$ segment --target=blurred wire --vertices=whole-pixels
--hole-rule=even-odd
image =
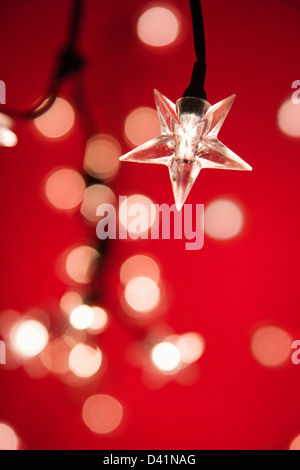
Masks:
[[[32,120],[40,116],[49,110],[56,100],[61,83],[66,77],[81,70],[84,64],[83,60],[76,51],[79,36],[81,15],[82,12],[83,0],[74,0],[73,8],[68,37],[66,42],[66,46],[59,55],[53,78],[52,78],[47,95],[42,99],[38,103],[35,107],[28,111],[24,111],[1,107],[1,113],[8,115],[13,118],[18,119]]]

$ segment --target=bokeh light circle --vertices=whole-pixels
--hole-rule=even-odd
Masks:
[[[137,25],[137,35],[142,42],[153,47],[163,47],[172,44],[178,36],[179,32],[179,22],[177,16],[169,9],[161,6],[157,6],[148,9],[139,17]]]
[[[10,340],[13,347],[19,354],[25,357],[33,357],[37,355],[44,349],[48,342],[48,332],[44,325],[39,322],[35,320],[28,320],[21,322],[13,327],[10,334]]]
[[[42,135],[48,138],[55,139],[60,138],[64,136],[69,133],[73,126],[75,121],[75,114],[73,109],[71,105],[65,99],[61,98],[57,98],[54,103],[52,107],[45,113],[34,120],[34,125]]]
[[[199,333],[186,333],[180,336],[176,342],[176,345],[180,353],[181,358],[184,363],[189,364],[194,362],[198,360],[202,355],[204,351],[205,347],[205,342],[203,338]]]
[[[156,283],[158,283],[160,279],[160,270],[157,264],[154,259],[149,256],[145,255],[134,255],[126,260],[122,265],[120,271],[120,278],[121,282],[125,285],[131,280],[135,277],[141,276],[145,276],[151,279]]]
[[[88,246],[83,245],[75,248],[68,253],[66,260],[66,271],[69,277],[74,281],[78,283],[85,284],[91,282],[94,273],[96,268],[96,264],[100,256],[98,252],[95,248]]]
[[[72,326],[76,329],[81,330],[83,330],[91,326],[94,320],[94,312],[93,308],[87,305],[80,305],[73,310],[70,315],[70,322]]]
[[[12,119],[2,113],[0,113],[0,146],[8,147],[12,147],[16,145],[18,141],[17,135],[9,129],[12,127],[13,123]]]
[[[289,450],[294,451],[299,451],[300,449],[300,435],[299,435],[294,439],[293,440],[290,445]]]
[[[71,291],[67,291],[62,297],[60,301],[60,307],[66,314],[70,314],[75,308],[81,305],[82,305],[83,301],[82,297],[79,293]]]
[[[87,345],[80,343],[73,347],[69,357],[69,365],[70,369],[77,377],[86,378],[93,376],[99,369],[101,365],[102,361],[102,353],[98,348],[94,349]]]
[[[84,193],[84,198],[81,207],[81,213],[88,221],[96,223],[101,219],[97,214],[97,209],[101,204],[107,204],[116,205],[116,199],[114,194],[112,190],[108,186],[101,184],[95,184],[87,188]]]
[[[205,233],[210,237],[217,240],[228,240],[238,236],[242,231],[244,224],[244,215],[242,210],[239,205],[231,200],[223,198],[220,198],[208,204],[205,209]]]
[[[121,147],[118,141],[112,136],[105,134],[100,134],[91,138],[87,143],[84,158],[84,168],[87,173],[96,178],[101,179],[104,181],[109,181],[116,176],[119,169],[120,163]]]
[[[160,370],[164,372],[172,372],[177,371],[178,367],[180,366],[181,358],[180,352],[178,348],[173,344],[169,342],[161,342],[155,346],[152,350],[151,355],[152,360],[155,366]]]
[[[291,352],[292,338],[286,331],[281,328],[274,326],[267,326],[259,329],[253,335],[251,343],[251,350],[254,357],[260,364],[266,367],[278,367],[285,363],[291,356]]]
[[[45,186],[45,194],[47,199],[56,209],[63,210],[70,210],[78,206],[82,201],[86,186],[83,177],[75,170],[68,168],[63,168],[51,173],[46,179]]]
[[[5,127],[0,125],[0,146],[7,147],[13,147],[17,145],[18,141],[18,139],[15,133],[9,129]]]
[[[67,342],[65,337],[60,337],[48,343],[48,344],[41,354],[41,360],[49,372],[59,375],[63,375],[69,373],[69,366],[68,361],[69,355],[71,351],[71,346]]]
[[[145,276],[139,276],[130,280],[127,284],[125,288],[125,299],[130,307],[134,310],[141,313],[147,313],[151,311],[156,308],[159,303],[160,299],[160,289],[156,283],[152,279]]]
[[[18,450],[19,442],[19,441],[18,437],[13,429],[8,425],[6,423],[0,422],[0,450]]]
[[[289,137],[300,138],[300,104],[294,104],[290,98],[281,105],[278,111],[277,120],[278,126],[281,131],[285,134],[289,136]]]
[[[106,328],[108,324],[108,317],[107,313],[104,309],[100,307],[95,306],[93,307],[92,307],[94,315],[93,321],[92,322],[87,329],[90,334],[98,334],[106,329]]]
[[[155,110],[149,107],[139,107],[130,112],[126,118],[125,123],[124,131],[127,138],[132,145],[138,146],[157,136],[161,134],[161,131],[157,114]]]
[[[128,197],[120,203],[119,210],[119,222],[121,226],[127,230],[129,235],[133,238],[136,236],[137,238],[141,235],[147,232],[149,228],[153,226],[156,220],[157,216],[157,212],[155,206],[150,198],[139,194],[135,194]]]
[[[123,414],[123,408],[119,401],[111,396],[104,394],[98,394],[90,397],[85,401],[82,413],[83,419],[88,428],[95,433],[102,434],[108,434],[118,428],[122,420]]]

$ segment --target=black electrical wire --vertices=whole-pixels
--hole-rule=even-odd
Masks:
[[[77,46],[77,42],[79,37],[79,33],[82,13],[83,1],[84,0],[74,0],[72,19],[70,23],[70,26],[68,38],[68,43],[67,48],[70,50],[75,50]]]
[[[193,29],[194,43],[196,58],[192,75],[189,87],[185,91],[183,95],[185,97],[196,97],[201,98],[207,100],[206,93],[204,87],[206,72],[206,51],[205,42],[204,25],[201,4],[201,0],[190,0],[190,8],[191,12]]]
[[[206,63],[206,53],[205,42],[204,27],[202,9],[200,0],[190,0],[190,6],[192,18],[194,38],[195,51],[197,59],[197,62]]]
[[[14,110],[6,107],[1,107],[0,112],[16,119],[32,120],[40,116],[49,110],[53,105],[57,97],[59,88],[64,78],[68,75],[81,69],[83,65],[83,60],[76,52],[76,47],[78,41],[83,0],[74,0],[72,15],[70,23],[68,38],[66,42],[66,46],[59,55],[54,74],[49,87],[47,95],[33,108],[31,110],[25,111]]]

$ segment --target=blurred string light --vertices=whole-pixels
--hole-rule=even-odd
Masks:
[[[287,99],[280,107],[278,111],[277,117],[277,121],[279,129],[286,135],[290,137],[296,138],[300,137],[300,104],[294,104],[291,99]]]
[[[67,374],[69,371],[69,357],[72,347],[67,341],[65,336],[62,336],[49,342],[45,349],[41,352],[41,360],[44,365],[50,372],[59,376]]]
[[[149,140],[155,137],[160,134],[160,128],[157,117],[157,114],[155,110],[149,107],[139,107],[130,112],[126,118],[125,123],[124,130],[125,136],[128,140],[130,144],[136,146],[140,145]]]
[[[244,226],[244,214],[240,206],[235,202],[226,198],[219,198],[209,203],[205,209],[205,218],[204,229],[206,234],[211,238],[218,240],[228,240],[237,237],[241,232]]]
[[[46,328],[39,322],[35,320],[27,320],[25,321],[21,321],[12,327],[10,334],[10,341],[12,345],[16,352],[25,357],[33,357],[37,355],[44,349],[47,344],[48,340],[48,332]]]
[[[137,34],[139,39],[145,44],[154,47],[165,47],[175,42],[179,34],[180,28],[178,17],[171,9],[160,6],[156,6],[146,10],[139,18],[137,24]]]
[[[75,345],[70,353],[69,360],[69,366],[71,371],[77,376],[83,378],[87,378],[93,376],[99,369],[101,365],[102,361],[102,354],[99,348],[94,349],[89,346],[85,344],[80,343]]]
[[[19,440],[17,435],[12,427],[5,423],[1,422],[0,423],[0,450],[18,450],[19,446]]]
[[[121,152],[121,147],[118,141],[112,136],[105,134],[98,134],[88,140],[85,152],[83,166],[86,173],[95,178],[97,178],[107,182],[111,181],[117,175],[120,165],[119,156]]]
[[[96,213],[99,205],[106,204],[116,205],[116,199],[114,193],[108,186],[101,184],[95,184],[90,186],[85,190],[84,195],[83,201],[80,210],[82,215],[90,222],[95,223],[99,221],[99,217]]]
[[[63,312],[67,314],[70,314],[75,308],[83,304],[83,299],[81,295],[79,293],[71,291],[67,291],[62,297],[60,301],[60,307]]]
[[[94,305],[93,310],[93,320],[92,322],[87,328],[88,333],[92,335],[96,335],[101,333],[102,332],[108,327],[109,319],[108,315],[105,309],[102,308]]]
[[[67,254],[66,259],[66,263],[65,268],[69,278],[77,283],[82,284],[87,284],[91,282],[95,273],[97,265],[100,255],[98,251],[94,248],[90,246],[83,245],[73,249]]]
[[[94,318],[94,312],[93,308],[87,305],[80,305],[73,310],[70,315],[70,322],[72,326],[76,329],[81,330],[83,330],[89,327],[93,324]]]
[[[294,451],[299,451],[300,449],[300,435],[298,435],[298,436],[294,438],[290,445],[289,450]]]
[[[129,306],[137,313],[142,315],[150,312],[155,309],[158,305],[160,301],[160,288],[151,278],[144,276],[133,277],[126,285],[125,290],[125,299]]]
[[[182,362],[185,364],[190,364],[197,361],[203,355],[205,348],[205,341],[203,337],[199,333],[195,333],[191,332],[192,333],[186,333],[180,336],[175,339],[175,344],[178,349],[180,353]]]
[[[154,205],[151,199],[141,194],[135,194],[128,197],[123,201],[121,203],[119,207],[119,223],[128,233],[132,239],[138,238],[142,235],[147,235],[148,230],[154,225],[157,217],[157,213]]]
[[[17,366],[22,364],[26,373],[31,377],[39,378],[44,376],[49,372],[54,374],[69,386],[83,385],[82,380],[97,376],[98,371],[103,371],[103,353],[95,344],[96,340],[94,336],[102,333],[109,326],[109,317],[107,311],[101,306],[100,295],[95,281],[101,261],[106,253],[97,239],[96,247],[83,244],[67,250],[61,257],[59,274],[67,285],[80,284],[80,291],[68,289],[60,300],[60,310],[65,313],[65,321],[54,324],[50,333],[42,323],[34,319],[25,319],[17,312],[0,315],[0,324],[1,334],[8,340],[7,347],[10,365],[20,356]],[[73,168],[56,168],[46,178],[43,190],[48,203],[58,210],[69,211],[79,207],[83,220],[94,223],[99,219],[95,217],[97,206],[103,203],[115,204],[115,194],[106,184],[116,176],[119,168],[120,145],[114,137],[94,132],[97,128],[91,120],[91,114],[81,99],[83,90],[78,94],[74,88],[74,104],[80,117],[84,115],[82,123],[87,136],[87,143],[83,163],[84,176]],[[83,61],[76,51],[79,26],[81,15],[82,0],[74,0],[74,5],[69,36],[66,46],[59,57],[57,69],[50,85],[46,99],[41,99],[34,109],[27,111],[20,111],[4,108],[5,116],[0,114],[0,145],[13,146],[17,141],[16,137],[10,130],[12,123],[10,116],[14,118],[32,120],[35,127],[43,137],[53,140],[61,139],[69,135],[75,123],[75,110],[69,102],[58,95],[61,83],[67,76],[82,69]],[[83,418],[90,429],[97,433],[103,434],[110,433],[119,426],[123,415],[123,407],[117,400],[108,395],[95,395],[86,401],[83,410]],[[0,448],[18,448],[17,438],[13,430],[4,423],[0,423]],[[88,120],[91,128],[85,125]],[[84,113],[80,112],[84,104]]]
[[[135,255],[127,259],[122,265],[120,271],[120,278],[121,282],[125,285],[134,278],[142,276],[152,279],[157,285],[160,280],[160,270],[158,265],[156,261],[152,257],[145,255],[140,255]]]
[[[281,366],[290,359],[291,355],[292,338],[284,329],[274,326],[266,326],[256,330],[252,337],[251,344],[251,351],[256,360],[263,366],[272,368]]]
[[[99,394],[88,397],[83,406],[82,413],[83,419],[88,428],[93,432],[99,434],[107,434],[112,432],[120,426],[123,416],[123,408],[120,402],[112,396],[104,394]]]
[[[169,342],[161,342],[154,347],[151,353],[151,357],[154,364],[158,369],[164,372],[174,373],[179,370],[180,365],[181,361],[181,357],[179,349],[173,344]]]
[[[34,121],[34,124],[38,131],[44,136],[51,139],[57,139],[61,138],[65,136],[69,133],[73,126],[75,121],[75,113],[71,105],[65,99],[61,98],[56,98],[55,102],[49,110],[41,116],[37,117]]]
[[[0,114],[0,146],[8,147],[12,147],[16,145],[18,141],[16,134],[11,130],[13,123],[12,119],[5,115],[1,113]]]
[[[70,210],[76,208],[82,202],[86,186],[83,177],[76,170],[68,168],[61,168],[50,173],[47,177],[45,183],[45,195],[50,204],[57,209],[62,210]]]
[[[162,373],[175,374],[186,367],[199,360],[203,354],[205,349],[205,339],[198,333],[194,332],[191,332],[180,335],[175,335],[175,334],[167,336],[164,340],[153,347],[151,353],[151,359],[156,368]]]

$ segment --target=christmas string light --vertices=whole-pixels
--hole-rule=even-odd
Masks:
[[[181,210],[201,169],[206,168],[241,170],[252,171],[250,166],[218,140],[218,133],[230,109],[236,95],[234,95],[212,106],[206,100],[206,94],[204,88],[206,69],[206,56],[203,20],[200,0],[190,0],[193,25],[195,49],[197,61],[194,65],[191,81],[189,86],[185,91],[182,98],[174,104],[155,89],[154,94],[162,134],[119,158],[122,161],[144,163],[162,164],[168,167],[177,211]]]

